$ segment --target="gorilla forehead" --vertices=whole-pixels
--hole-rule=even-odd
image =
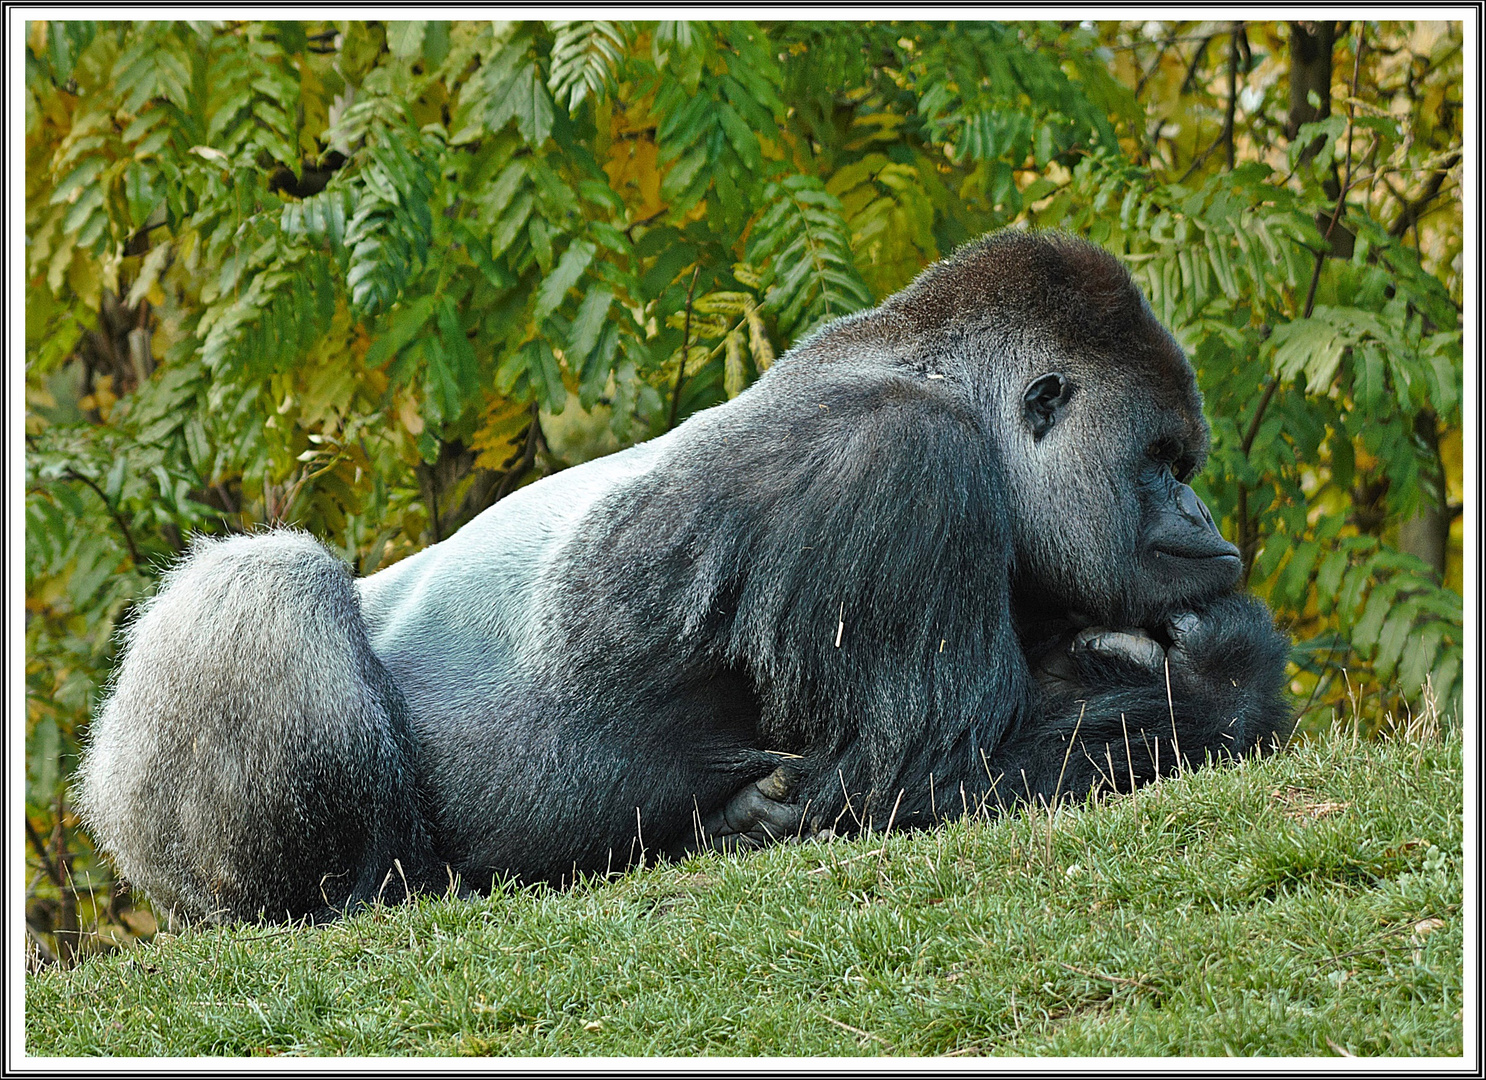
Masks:
[[[1200,416],[1200,404],[1191,367],[1181,349],[1159,323],[1124,265],[1103,249],[1066,233],[1004,230],[965,245],[952,256],[925,269],[910,285],[883,303],[881,313],[907,326],[911,337],[984,341],[987,335],[1033,336],[1057,355],[1049,356],[1039,349],[1035,360],[1064,361],[1073,369],[1095,365],[1100,373],[1123,368],[1139,373],[1159,408]]]

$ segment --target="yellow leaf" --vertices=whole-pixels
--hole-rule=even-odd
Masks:
[[[711,314],[727,314],[734,315],[742,313],[753,298],[748,294],[741,292],[720,292],[709,293],[697,299],[694,305],[696,311]]]
[[[475,462],[475,466],[495,471],[504,471],[510,458],[520,450],[517,440],[530,421],[529,405],[498,397],[491,401],[482,418],[481,426],[471,440],[471,446],[479,452]]]
[[[416,400],[411,393],[401,398],[397,408],[398,416],[406,430],[415,437],[421,434],[424,429],[424,422],[418,410]]]
[[[613,113],[609,155],[603,166],[613,189],[631,208],[631,219],[637,221],[653,217],[665,208],[660,193],[661,176],[657,164],[657,147],[652,133],[646,125],[631,126],[624,110],[616,108]]]
[[[746,376],[743,363],[743,339],[741,333],[733,331],[726,337],[726,347],[724,381],[725,390],[729,399],[736,397],[745,388]]]
[[[750,304],[745,313],[749,328],[749,345],[755,366],[760,373],[768,370],[775,358],[775,353],[767,333],[766,327],[756,306]]]

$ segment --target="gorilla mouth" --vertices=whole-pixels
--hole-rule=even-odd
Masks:
[[[1190,550],[1176,550],[1159,547],[1151,549],[1155,555],[1195,562],[1207,561],[1214,565],[1241,565],[1238,550],[1231,545],[1226,545],[1229,550],[1219,550],[1208,552],[1198,552]]]
[[[1236,546],[1228,542],[1215,532],[1184,536],[1181,544],[1165,543],[1152,544],[1151,550],[1155,555],[1192,561],[1216,560],[1213,565],[1223,565],[1230,562],[1234,565],[1240,565],[1239,551]]]
[[[1238,549],[1214,534],[1213,545],[1154,546],[1150,549],[1155,572],[1165,572],[1174,580],[1187,579],[1193,583],[1208,582],[1212,587],[1227,588],[1236,584],[1242,575],[1242,564]]]

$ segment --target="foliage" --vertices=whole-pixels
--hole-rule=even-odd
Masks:
[[[39,877],[31,924],[65,958],[79,918],[129,914],[66,807],[65,782],[114,658],[117,628],[191,536],[294,521],[325,538],[366,574],[439,539],[522,482],[660,432],[694,411],[738,394],[784,350],[829,319],[874,304],[962,242],[1003,224],[1051,225],[1084,233],[1122,255],[1196,363],[1215,437],[1201,492],[1244,551],[1250,581],[1297,637],[1296,689],[1318,718],[1331,713],[1352,685],[1378,697],[1376,713],[1416,709],[1430,696],[1458,711],[1462,659],[1460,542],[1462,29],[1459,24],[1353,23],[1335,38],[1329,99],[1302,115],[1287,97],[1299,24],[1020,24],[661,22],[46,22],[28,23],[26,46],[26,328],[27,822]]]
[[[711,854],[566,890],[510,889],[486,898],[431,898],[312,928],[213,927],[160,937],[152,947],[35,975],[26,986],[26,1051],[43,1055],[571,1055],[1342,1056],[1458,1057],[1463,1051],[1462,736],[1402,737],[1358,744],[1348,736],[1320,738],[1291,753],[1233,769],[1199,771],[1098,805],[961,822],[928,832],[778,848],[743,858]]]

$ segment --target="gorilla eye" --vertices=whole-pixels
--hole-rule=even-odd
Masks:
[[[1195,473],[1195,463],[1190,456],[1184,453],[1180,444],[1173,439],[1160,439],[1151,446],[1148,452],[1150,457],[1161,465],[1179,482],[1186,483]]]
[[[1054,372],[1045,375],[1033,381],[1023,394],[1024,417],[1031,430],[1034,440],[1039,440],[1051,429],[1061,412],[1073,395],[1074,386],[1064,374]]]

